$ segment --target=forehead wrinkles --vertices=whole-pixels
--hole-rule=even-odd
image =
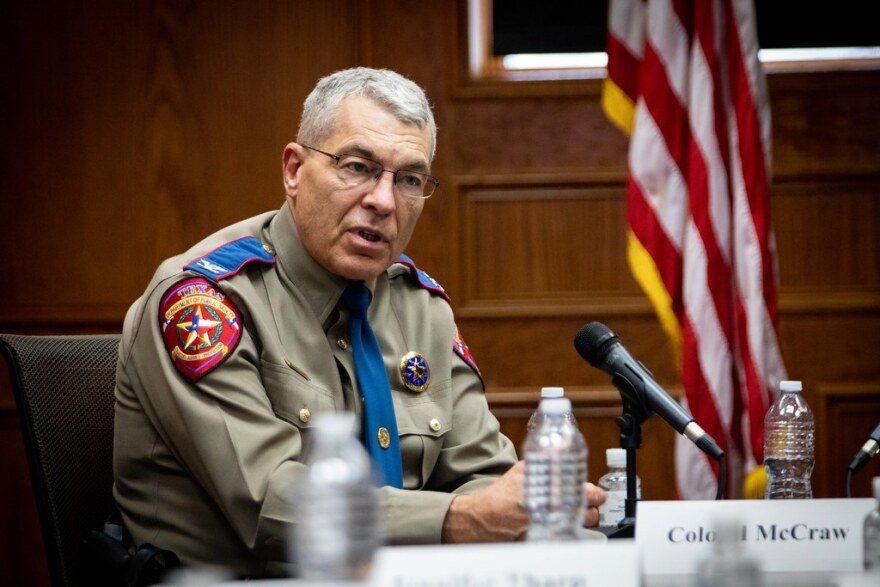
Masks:
[[[378,159],[385,163],[406,163],[417,164],[420,168],[429,166],[426,142],[416,126],[411,131],[407,132],[384,131],[367,128],[361,128],[345,136],[339,136],[336,148],[341,152],[360,154],[369,157]]]
[[[365,98],[350,99],[341,103],[335,131],[327,140],[326,147],[340,150],[357,147],[380,158],[386,163],[398,162],[417,163],[421,167],[430,166],[429,149],[429,130],[425,127],[399,120],[392,113],[373,101]]]

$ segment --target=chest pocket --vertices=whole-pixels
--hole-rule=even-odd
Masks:
[[[341,395],[337,397],[333,392],[313,384],[287,366],[261,361],[261,375],[268,398],[277,417],[294,425],[301,431],[303,450],[307,448],[311,436],[310,431],[316,414],[326,411],[339,411],[343,409],[343,401]]]
[[[414,395],[410,392],[394,390],[394,404],[400,440],[404,474],[404,488],[409,489],[423,489],[435,468],[444,442],[444,436],[452,427],[452,404],[451,381],[447,380],[434,387],[428,395]]]

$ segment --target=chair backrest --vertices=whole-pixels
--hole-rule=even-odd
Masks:
[[[77,585],[87,577],[82,551],[83,541],[89,530],[100,530],[112,508],[112,454],[115,371],[120,335],[70,336],[28,336],[0,334],[0,350],[7,360],[30,468],[50,574],[53,585]]]

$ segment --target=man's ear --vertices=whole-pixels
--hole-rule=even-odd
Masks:
[[[303,162],[304,149],[299,144],[291,142],[284,148],[282,159],[282,173],[284,189],[288,197],[295,196],[299,178],[299,171]]]

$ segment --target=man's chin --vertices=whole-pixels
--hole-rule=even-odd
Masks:
[[[355,258],[338,264],[332,271],[344,278],[353,281],[369,281],[374,279],[386,271],[392,263],[390,260]]]

